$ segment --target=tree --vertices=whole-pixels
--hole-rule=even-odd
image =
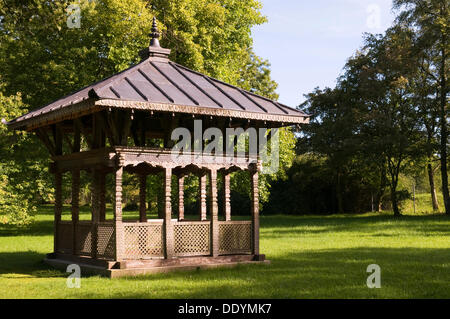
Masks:
[[[36,208],[31,203],[37,185],[34,183],[32,171],[34,170],[32,157],[28,157],[34,152],[32,151],[27,154],[23,151],[30,145],[24,133],[9,132],[3,119],[18,116],[23,113],[25,109],[21,99],[20,94],[8,97],[4,96],[0,88],[0,117],[3,121],[0,124],[0,157],[2,160],[0,163],[0,223],[14,225],[25,225],[29,223]],[[15,163],[16,156],[23,156],[22,160],[18,166]],[[18,174],[20,170],[24,175]]]
[[[0,43],[0,73],[5,84],[5,92],[8,96],[22,91],[24,102],[33,109],[126,68],[139,61],[139,51],[149,44],[149,35],[153,16],[157,17],[163,34],[161,44],[172,49],[171,59],[190,68],[233,84],[245,81],[241,74],[255,75],[250,72],[241,72],[258,60],[251,52],[252,41],[251,28],[266,21],[259,11],[261,4],[255,0],[247,1],[225,0],[173,0],[169,1],[115,0],[80,1],[81,28],[67,28],[68,16],[66,10],[71,1],[12,0],[7,2],[0,0]],[[254,71],[260,66],[256,62]]]
[[[449,71],[448,62],[449,43],[448,38],[450,27],[449,23],[450,19],[449,5],[447,0],[394,0],[394,9],[401,11],[397,19],[398,23],[407,25],[414,29],[417,34],[417,49],[415,53],[425,55],[431,53],[433,57],[429,60],[430,68],[422,70],[428,74],[428,80],[431,86],[435,86],[439,88],[439,93],[435,95],[436,100],[439,106],[440,132],[440,155],[441,167],[442,189],[446,214],[450,214],[450,195],[449,193],[447,164],[448,158],[448,82],[447,80]]]
[[[410,161],[415,159],[419,153],[418,145],[419,137],[417,110],[413,102],[413,88],[410,82],[411,75],[415,70],[413,57],[411,53],[412,45],[410,31],[397,27],[388,30],[384,36],[368,36],[363,51],[367,52],[367,60],[365,75],[361,80],[362,95],[366,100],[368,118],[361,130],[365,141],[373,141],[367,143],[369,149],[384,156],[388,176],[392,206],[395,216],[400,215],[399,201],[397,189],[400,173]]]
[[[366,176],[364,183],[378,190],[379,201],[384,194],[384,189],[388,184],[390,191],[390,196],[395,216],[400,215],[400,199],[405,196],[397,191],[400,173],[410,161],[418,157],[418,142],[419,136],[417,111],[413,98],[413,88],[410,79],[415,70],[413,61],[411,35],[409,31],[398,28],[391,28],[383,35],[366,35],[364,47],[349,59],[335,89],[317,90],[309,95],[306,103],[300,107],[312,115],[312,123],[305,130],[310,149],[318,154],[325,155],[335,175],[338,212],[344,211],[342,178],[356,172],[361,176]],[[373,170],[377,173],[368,173]]]
[[[344,202],[343,198],[344,180],[345,176],[351,173],[351,163],[359,144],[358,140],[358,136],[354,134],[359,120],[358,116],[359,112],[355,112],[354,106],[349,95],[340,84],[334,89],[316,90],[307,96],[307,101],[299,107],[312,116],[310,125],[304,127],[305,137],[309,140],[303,149],[311,151],[317,154],[325,155],[334,177],[335,183],[335,191],[337,202],[337,209],[338,213],[344,213]]]
[[[80,0],[81,28],[67,28],[68,10],[71,1],[0,0],[0,74],[6,96],[13,96],[19,91],[26,106],[34,109],[92,83],[122,70],[139,61],[139,51],[149,45],[152,19],[156,15],[162,34],[161,45],[172,50],[170,59],[198,71],[271,98],[276,98],[276,83],[270,79],[269,64],[254,54],[252,50],[251,28],[267,20],[260,12],[261,4],[256,0],[243,1],[231,0],[95,0]],[[40,163],[35,169],[47,167],[48,156],[44,152],[36,158]],[[42,174],[37,179],[41,184],[52,185],[48,174]],[[286,131],[287,144],[291,144],[292,132]],[[262,189],[269,189],[268,180],[262,179]],[[21,158],[17,158],[16,168],[20,166]],[[51,196],[51,186],[46,195]],[[37,143],[28,137],[30,143]]]
[[[430,56],[423,52],[417,56],[417,68],[411,79],[411,83],[414,94],[413,99],[413,103],[417,106],[419,118],[422,126],[423,136],[423,148],[426,159],[426,167],[433,210],[438,213],[439,209],[435,184],[435,170],[440,167],[434,163],[439,160],[436,155],[439,150],[439,144],[437,138],[439,123],[439,104],[435,96],[439,94],[439,88],[429,82],[430,66]]]

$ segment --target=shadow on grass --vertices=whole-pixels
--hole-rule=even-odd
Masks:
[[[237,268],[191,271],[122,279],[115,279],[120,281],[135,282],[136,285],[131,285],[111,294],[111,298],[155,298],[151,293],[137,292],[131,288],[146,283],[151,291],[153,282],[156,287],[165,281],[173,284],[166,284],[163,292],[158,292],[157,298],[199,299],[204,298],[360,298],[450,298],[448,287],[450,280],[450,257],[447,249],[373,248],[356,248],[352,249],[329,250],[310,252],[295,252],[273,259],[271,265],[242,265]],[[380,265],[382,273],[382,289],[368,289],[366,285],[367,275],[367,266],[374,263]],[[84,297],[95,298],[97,294],[88,294]]]
[[[20,227],[4,225],[0,225],[0,237],[24,236],[39,236],[52,235],[54,232],[54,226],[53,221],[34,221],[30,226]]]
[[[43,262],[45,255],[34,251],[21,251],[19,252],[4,252],[0,253],[0,278],[16,278],[26,276],[42,278],[63,277],[67,275],[50,267]]]

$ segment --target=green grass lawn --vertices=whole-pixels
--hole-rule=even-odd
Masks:
[[[272,261],[271,265],[249,265],[228,269],[216,269],[153,275],[145,277],[112,280],[98,277],[82,278],[81,289],[70,289],[66,287],[66,274],[53,270],[41,262],[45,254],[52,251],[53,212],[50,207],[42,207],[33,224],[28,230],[0,229],[0,298],[450,298],[450,218],[440,215],[404,216],[400,218],[394,218],[388,215],[369,214],[354,216],[335,216],[325,217],[313,216],[299,217],[279,216],[261,217],[261,251]],[[374,263],[380,265],[382,289],[368,289],[366,285],[366,267]],[[88,216],[85,210],[82,218],[87,220]]]

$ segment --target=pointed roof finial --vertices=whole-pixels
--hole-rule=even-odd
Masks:
[[[156,17],[153,17],[153,20],[152,27],[150,35],[151,37],[150,46],[144,49],[139,52],[140,55],[143,60],[150,58],[156,58],[163,61],[167,61],[171,51],[172,50],[168,49],[162,48],[159,43],[160,33],[158,29]]]
[[[150,36],[151,34],[151,39],[150,46],[155,47],[160,47],[159,40],[160,34],[157,26],[157,22],[156,17],[153,17],[153,22],[151,31]]]

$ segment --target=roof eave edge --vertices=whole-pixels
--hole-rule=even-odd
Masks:
[[[45,113],[17,122],[8,122],[7,126],[9,130],[19,130],[30,131],[34,129],[52,124],[77,117],[81,115],[86,115],[92,113],[92,109],[96,107],[94,99],[90,98],[77,103],[62,107],[49,113]]]
[[[226,117],[265,121],[276,122],[288,124],[309,124],[309,117],[301,115],[297,116],[292,115],[272,114],[267,114],[255,112],[232,110],[194,106],[174,104],[163,103],[145,102],[129,101],[109,99],[102,99],[95,101],[95,105],[106,107],[114,107],[141,110],[158,111],[165,112],[180,113],[211,116]]]

